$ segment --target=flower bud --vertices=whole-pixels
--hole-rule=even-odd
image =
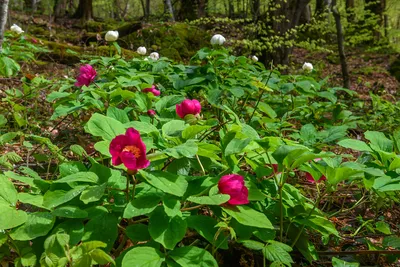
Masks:
[[[118,31],[108,31],[105,35],[105,40],[108,42],[112,42],[117,40],[119,36],[119,35]]]
[[[180,103],[182,104],[177,104],[176,107],[176,112],[179,117],[183,119],[184,119],[186,115],[190,114],[195,115],[199,114],[201,111],[201,105],[199,101],[195,99],[191,100],[189,99],[185,99],[185,100]]]
[[[156,89],[156,88],[153,84],[151,88],[146,88],[142,89],[142,92],[146,93],[150,93],[149,92],[153,94],[154,96],[158,96],[160,95],[160,91]]]
[[[137,49],[137,53],[141,55],[146,55],[147,51],[148,50],[144,47],[142,46]]]
[[[93,82],[97,74],[96,70],[90,65],[88,64],[85,65],[80,67],[80,72],[78,78],[77,76],[77,81],[74,85],[80,87],[84,85],[89,86],[91,82]]]
[[[243,176],[235,174],[232,174],[228,175],[222,176],[218,183],[218,186],[220,193],[230,195],[230,199],[229,199],[228,203],[232,205],[240,205],[247,204],[249,203],[248,196],[248,190],[246,186],[245,185]]]
[[[226,40],[223,36],[219,34],[215,34],[211,39],[210,41],[212,46],[217,45],[222,45]]]
[[[258,57],[254,55],[253,54],[252,58],[251,58],[253,62],[258,62]]]
[[[147,113],[150,117],[154,117],[156,114],[156,112],[152,109],[151,109],[147,111]]]

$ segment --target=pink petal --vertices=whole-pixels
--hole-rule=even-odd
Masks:
[[[133,154],[129,152],[125,151],[120,154],[120,159],[121,157],[122,162],[125,166],[126,167],[130,170],[137,170],[137,160]]]

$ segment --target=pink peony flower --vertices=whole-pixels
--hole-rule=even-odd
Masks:
[[[227,202],[232,205],[238,205],[247,204],[249,203],[248,196],[248,190],[246,186],[245,187],[244,179],[242,176],[235,174],[232,174],[228,175],[222,176],[218,183],[218,186],[220,193],[230,195],[230,200]]]
[[[201,111],[201,105],[199,101],[195,99],[191,100],[189,99],[185,99],[185,100],[180,103],[182,104],[177,104],[176,107],[176,112],[179,117],[183,119],[184,119],[185,116],[189,114],[196,115],[200,113]]]
[[[160,95],[160,91],[156,89],[156,88],[153,84],[151,88],[146,88],[142,89],[142,92],[146,93],[150,92],[151,93],[155,96],[159,96]]]
[[[150,117],[152,117],[156,115],[156,112],[152,109],[150,110],[148,110],[147,113]]]
[[[74,85],[80,87],[84,85],[89,86],[91,82],[93,82],[97,74],[96,70],[90,65],[88,64],[85,65],[80,67],[80,72],[78,78],[77,76],[77,81]]]
[[[147,168],[150,164],[146,157],[146,146],[142,141],[139,132],[133,128],[128,128],[125,134],[116,136],[110,143],[109,151],[112,157],[112,164],[117,166],[123,163],[128,169],[135,171],[139,169]]]

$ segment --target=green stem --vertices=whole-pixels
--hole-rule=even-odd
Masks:
[[[130,176],[132,177],[133,186],[132,195],[132,200],[134,200],[136,188],[136,180],[134,175]]]
[[[279,187],[279,195],[280,211],[280,241],[283,242],[283,211],[283,198],[282,194],[283,184],[280,184]]]

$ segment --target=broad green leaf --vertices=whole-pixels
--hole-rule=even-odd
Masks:
[[[223,249],[228,249],[228,245],[226,233],[225,234],[222,230],[216,238],[216,234],[218,230],[216,226],[218,223],[218,221],[211,217],[202,215],[192,215],[186,218],[188,227],[196,230],[199,234],[216,247]]]
[[[193,140],[188,140],[186,143],[164,150],[164,153],[178,159],[185,157],[187,158],[191,158],[195,156],[198,150],[197,143]]]
[[[371,142],[370,144],[371,148],[377,151],[381,150],[387,152],[392,152],[393,150],[393,141],[387,138],[384,133],[380,132],[372,131],[366,131],[364,135],[366,139],[367,139]]]
[[[224,151],[225,156],[228,156],[234,154],[241,153],[248,144],[252,141],[251,138],[241,139],[233,138],[228,144],[225,149],[225,153]]]
[[[79,207],[73,206],[63,206],[56,209],[52,212],[53,216],[68,218],[87,218],[88,215],[87,211],[83,210],[82,211]]]
[[[43,198],[43,206],[47,208],[52,209],[71,200],[79,195],[83,191],[88,187],[86,186],[78,186],[68,191],[60,190],[50,191],[50,190],[46,192]]]
[[[95,217],[88,222],[85,226],[85,233],[83,237],[82,236],[82,241],[101,241],[108,245],[105,249],[106,252],[110,251],[113,246],[116,239],[118,235],[118,227],[117,229],[118,219],[112,214],[106,214],[104,215]]]
[[[382,241],[383,246],[387,247],[391,247],[396,249],[400,249],[400,237],[393,235],[392,236],[388,236],[384,237],[383,242]]]
[[[165,256],[158,250],[152,247],[134,247],[134,248],[128,251],[125,255],[122,261],[122,267],[160,267],[161,265],[165,260]]]
[[[0,229],[4,230],[13,228],[25,223],[27,221],[28,217],[28,216],[25,211],[19,210],[14,209],[16,208],[11,207],[8,205],[0,204],[0,215],[1,213],[0,220]]]
[[[187,226],[186,222],[182,217],[178,216],[170,217],[166,214],[162,208],[159,208],[154,211],[150,217],[149,222],[149,232],[151,237],[157,242],[161,244],[168,249],[173,249],[179,241],[180,242],[184,238],[186,231]]]
[[[147,241],[151,239],[148,229],[148,226],[144,224],[130,224],[126,229],[126,234],[132,241],[137,242],[143,241]]]
[[[103,185],[99,185],[91,186],[87,187],[82,193],[80,197],[80,200],[86,204],[88,204],[88,203],[100,200],[103,196],[106,188],[106,183],[101,184]]]
[[[124,124],[129,122],[129,119],[127,113],[123,110],[117,108],[113,106],[110,106],[107,110],[107,117],[113,118],[114,119]]]
[[[185,124],[185,121],[181,120],[171,120],[163,125],[162,128],[163,135],[167,137],[180,137],[182,132],[183,132],[188,125]]]
[[[58,225],[52,230],[52,234],[59,233],[63,233],[68,234],[69,238],[69,243],[70,247],[77,245],[81,240],[84,234],[84,226],[82,221],[80,220],[67,219]]]
[[[229,195],[221,194],[216,194],[218,195],[208,196],[198,196],[200,197],[192,196],[187,198],[187,200],[192,202],[194,203],[206,205],[220,205],[227,202],[230,198],[230,196]]]
[[[312,229],[317,231],[326,236],[328,236],[331,234],[336,235],[334,236],[339,236],[339,234],[335,227],[335,225],[327,219],[321,216],[313,215],[306,218],[296,218],[295,221],[299,223],[304,224]]]
[[[252,250],[262,250],[265,246],[264,244],[258,241],[252,240],[241,240],[240,243],[241,243],[246,247]]]
[[[171,173],[159,171],[154,171],[150,173],[142,170],[139,172],[148,183],[164,192],[180,197],[183,196],[187,188],[188,184],[184,176],[175,175]]]
[[[0,144],[3,145],[10,142],[12,140],[19,135],[17,134],[19,133],[13,132],[9,132],[7,133],[6,133],[0,136]]]
[[[147,195],[136,198],[127,204],[127,205],[124,211],[123,217],[126,218],[130,218],[142,215],[146,215],[152,212],[158,205],[161,200],[161,196],[158,194],[150,194],[152,195]]]
[[[182,267],[218,267],[218,264],[214,258],[207,250],[200,248],[192,246],[186,246],[184,247],[177,248],[170,252],[169,256]]]
[[[335,267],[359,267],[360,265],[359,263],[353,262],[347,262],[339,259],[335,257],[333,257],[332,260],[332,266]]]
[[[0,203],[3,202],[7,203],[11,206],[16,206],[16,203],[18,199],[17,196],[17,190],[16,190],[14,185],[6,176],[2,175],[0,175]]]
[[[274,229],[274,228],[270,221],[267,217],[266,215],[251,208],[247,206],[241,205],[242,206],[237,206],[230,208],[223,208],[224,211],[235,219],[241,224],[248,226],[258,227],[259,228]]]
[[[90,119],[87,124],[87,128],[90,134],[94,135],[95,136],[99,136],[106,140],[112,140],[115,136],[126,133],[125,132],[125,128],[122,123],[115,119],[96,113],[95,112]]]
[[[352,149],[358,151],[365,151],[372,152],[372,149],[364,142],[359,140],[353,139],[346,139],[339,141],[337,144],[343,147]]]
[[[95,260],[98,264],[103,265],[105,265],[111,262],[112,263],[115,265],[115,262],[113,258],[102,250],[100,249],[95,249],[90,252],[90,255],[94,261]]]
[[[94,144],[94,148],[102,154],[106,156],[111,157],[111,155],[109,151],[110,143],[112,141],[108,140],[104,140],[106,141],[100,141]]]
[[[376,223],[376,230],[377,230],[382,233],[385,234],[390,235],[391,233],[390,226],[386,223],[382,221],[380,221]]]
[[[10,235],[14,240],[27,241],[32,240],[36,238],[41,236],[45,236],[53,227],[55,221],[55,217],[49,212],[36,212],[34,213],[30,213],[25,223],[21,226],[11,231]]]
[[[132,127],[138,131],[142,134],[156,133],[160,132],[159,131],[155,126],[151,124],[146,122],[137,121],[134,121],[124,124],[125,127],[128,128]]]
[[[0,76],[9,77],[16,75],[20,70],[20,66],[17,62],[10,58],[6,56],[0,55]]]
[[[97,183],[99,178],[98,177],[95,173],[91,172],[78,172],[64,177],[60,179],[53,181],[53,183],[63,183],[80,182],[93,183]]]
[[[197,137],[195,136],[202,132],[211,128],[211,126],[209,125],[192,125],[183,130],[182,134],[182,138],[187,140],[192,139]]]

